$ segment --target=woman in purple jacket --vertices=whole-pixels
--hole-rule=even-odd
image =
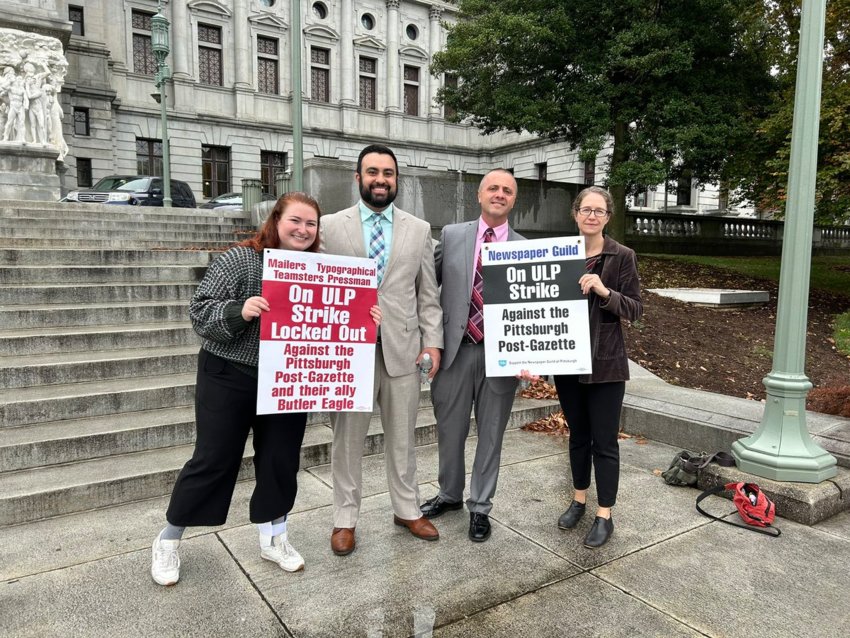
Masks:
[[[595,475],[598,508],[592,525],[584,540],[584,545],[589,548],[598,548],[608,541],[613,531],[611,509],[616,501],[619,476],[619,454],[618,435],[620,415],[625,391],[625,381],[629,379],[628,364],[621,324],[621,317],[633,321],[640,317],[643,311],[635,252],[606,236],[602,232],[613,214],[613,200],[606,190],[593,186],[582,190],[573,202],[572,214],[585,241],[586,255],[586,271],[578,281],[583,294],[588,297],[592,361],[592,373],[581,375],[555,375],[554,379],[563,411],[570,430],[569,452],[574,491],[573,501],[557,522],[560,529],[573,529],[585,513],[587,492],[590,485],[592,467]]]

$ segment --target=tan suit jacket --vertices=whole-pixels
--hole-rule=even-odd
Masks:
[[[415,361],[422,347],[443,348],[442,312],[439,302],[439,290],[436,282],[430,224],[396,207],[393,214],[393,227],[390,257],[377,293],[383,317],[380,332],[385,365],[389,376],[403,376],[417,371]],[[356,205],[333,214],[321,216],[321,250],[326,253],[360,257],[368,257],[364,242],[359,207]]]

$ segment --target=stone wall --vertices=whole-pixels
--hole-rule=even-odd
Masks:
[[[481,211],[477,201],[477,189],[482,175],[451,171],[439,171],[403,166],[400,171],[398,194],[395,204],[400,208],[428,221],[436,231],[448,224],[476,219]],[[584,186],[518,178],[518,198],[510,221],[516,230],[530,238],[551,235],[577,234],[577,229],[568,212],[574,197]],[[359,197],[354,175],[355,166],[351,163],[332,159],[315,158],[305,161],[304,190],[317,198],[326,214],[351,206]]]

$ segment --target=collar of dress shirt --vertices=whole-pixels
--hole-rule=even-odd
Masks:
[[[359,202],[359,210],[361,218],[361,222],[366,223],[372,215],[376,212],[367,207],[361,199]],[[392,224],[393,220],[394,205],[392,203],[380,213],[388,223]]]
[[[495,236],[494,242],[503,242],[507,240],[509,225],[507,221],[504,223],[494,228],[493,229]],[[479,216],[477,235],[477,241],[483,241],[483,236],[487,228],[489,228],[488,224]]]

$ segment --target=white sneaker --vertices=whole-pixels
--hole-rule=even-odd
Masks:
[[[165,586],[172,586],[178,582],[180,573],[180,560],[178,552],[179,540],[160,540],[161,533],[154,540],[152,547],[152,554],[151,575],[154,581],[159,584]]]
[[[302,557],[287,540],[287,533],[272,537],[261,535],[261,558],[277,563],[284,570],[290,572],[296,572],[304,569],[305,563]]]

